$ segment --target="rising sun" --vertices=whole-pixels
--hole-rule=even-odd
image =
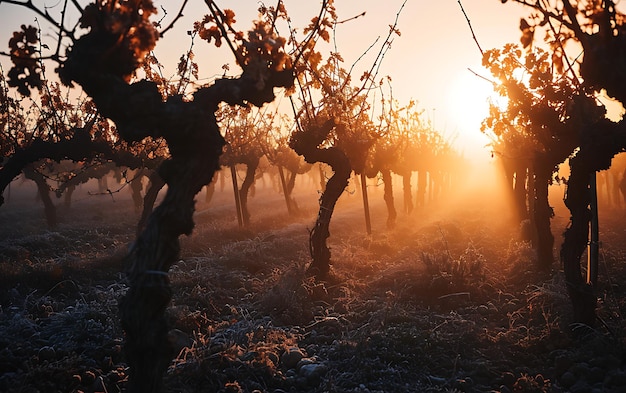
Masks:
[[[480,131],[481,122],[486,118],[489,112],[489,101],[495,95],[492,84],[465,69],[465,72],[458,74],[451,82],[447,97],[448,113],[449,117],[448,122],[453,128],[457,136],[455,143],[458,150],[467,157],[473,159],[486,159],[490,157],[489,138]]]

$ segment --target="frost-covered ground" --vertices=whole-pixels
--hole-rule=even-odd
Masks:
[[[552,277],[533,272],[533,253],[519,238],[517,226],[506,223],[506,214],[488,204],[430,205],[409,215],[400,214],[396,228],[388,231],[381,189],[371,188],[373,235],[365,235],[361,200],[356,187],[342,197],[331,224],[332,278],[318,283],[303,274],[308,260],[308,230],[315,220],[317,193],[302,191],[296,196],[302,211],[298,217],[288,217],[282,197],[269,186],[258,185],[256,196],[249,201],[253,224],[247,229],[238,228],[228,188],[218,192],[209,206],[199,197],[196,229],[190,238],[182,238],[182,258],[172,269],[171,337],[181,350],[165,377],[165,387],[172,392],[618,392],[626,392],[626,372],[624,351],[626,271],[624,257],[626,242],[622,211],[604,212],[601,219],[603,244],[600,271],[599,320],[595,328],[571,324],[570,308],[558,264]],[[137,219],[128,195],[123,192],[113,196],[78,196],[69,211],[59,205],[60,226],[46,229],[41,205],[33,205],[34,195],[14,188],[10,202],[0,208],[0,392],[122,392],[128,375],[123,352],[123,335],[117,316],[117,301],[126,289],[123,255],[133,238]],[[552,224],[557,240],[566,224],[565,214],[558,214]],[[402,212],[402,200],[397,196],[397,209]]]

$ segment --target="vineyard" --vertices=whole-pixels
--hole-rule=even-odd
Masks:
[[[283,197],[268,174],[257,181],[249,206],[253,218],[248,228],[239,228],[228,170],[222,172],[209,205],[201,192],[195,217],[197,225],[192,235],[183,239],[180,259],[170,273],[174,296],[166,316],[172,321],[171,337],[178,352],[165,374],[164,385],[171,392],[324,392],[451,392],[524,391],[529,392],[622,391],[625,375],[621,364],[623,357],[624,266],[620,262],[624,255],[623,208],[601,210],[603,246],[599,314],[607,326],[574,326],[562,276],[538,273],[534,268],[535,254],[505,211],[510,208],[497,188],[465,191],[463,196],[431,203],[409,215],[400,213],[395,229],[387,230],[383,188],[374,181],[368,183],[372,212],[372,236],[366,234],[359,189],[351,185],[339,201],[332,229],[333,276],[323,283],[306,276],[308,234],[317,210],[319,176],[299,175],[293,195],[301,211],[297,216],[289,215]],[[36,188],[25,182],[14,186],[6,209],[2,211],[2,306],[0,338],[2,345],[0,388],[6,392],[125,391],[127,368],[121,348],[124,336],[117,320],[117,301],[128,289],[123,273],[128,267],[123,259],[133,239],[138,217],[128,187],[115,194],[98,194],[98,183],[94,180],[75,190],[72,206],[59,208],[59,226],[53,230],[46,229],[42,205],[35,202]],[[555,205],[561,204],[554,221],[555,236],[564,229],[568,216],[561,202],[563,187],[552,187]]]
[[[0,50],[0,367],[1,392],[273,392],[626,392],[625,299],[626,134],[623,105],[626,101],[626,9],[611,1],[512,2],[521,7],[518,42],[484,50],[461,0],[456,3],[483,62],[480,72],[467,69],[491,88],[484,117],[473,131],[488,140],[481,159],[472,155],[415,99],[397,98],[393,75],[382,75],[382,64],[402,36],[402,15],[409,2],[404,0],[374,42],[345,43],[364,50],[349,62],[340,51],[341,30],[368,14],[341,15],[333,0],[321,0],[305,19],[289,0],[257,5],[246,29],[240,31],[240,13],[209,0],[201,4],[164,5],[159,0],[63,0],[53,6],[30,0],[1,0],[0,8],[30,12],[36,19],[12,31],[6,52]],[[178,41],[176,54],[156,49],[172,31],[183,32],[186,48]],[[215,52],[235,63],[223,62],[219,73],[200,68]],[[473,90],[456,103],[459,113],[472,114]],[[179,60],[170,76],[163,61]]]

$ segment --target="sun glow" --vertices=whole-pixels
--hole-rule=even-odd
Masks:
[[[447,94],[448,114],[448,127],[452,126],[452,128],[457,135],[455,142],[457,149],[468,158],[479,160],[486,160],[490,157],[489,138],[479,130],[481,123],[489,114],[489,101],[494,99],[495,95],[491,84],[487,81],[468,71],[458,75],[452,80]]]

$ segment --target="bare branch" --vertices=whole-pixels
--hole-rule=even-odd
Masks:
[[[351,75],[354,68],[359,61],[363,59],[368,52],[377,44],[380,39],[380,36],[378,36],[370,46],[358,57],[352,65],[348,73],[350,75]]]
[[[577,31],[583,34],[581,29],[575,17],[570,21],[566,20],[562,15],[559,15],[549,11],[544,7],[537,1],[533,2],[529,2],[528,0],[512,0],[515,2],[522,5],[527,6],[541,13],[544,17],[553,19],[558,21],[576,33]],[[568,0],[563,1],[566,8],[568,4],[571,6]],[[571,18],[570,14],[567,16]]]
[[[57,41],[57,45],[53,57],[54,55],[57,59],[59,56],[61,47],[62,39],[62,33],[63,32],[59,31]],[[60,25],[64,24],[67,8],[67,4],[68,4],[67,0],[64,3],[62,12],[61,13],[61,18]]]
[[[354,20],[360,17],[362,17],[366,15],[366,11],[363,11],[363,12],[350,18],[345,19],[341,21],[336,22],[336,24],[342,24],[347,22],[350,21]]]
[[[159,32],[159,37],[163,37],[166,32],[173,28],[175,23],[182,17],[183,17],[183,11],[188,1],[189,0],[184,0],[177,14],[174,18],[166,28]]]
[[[229,37],[228,38],[228,33],[225,27],[224,18],[224,14],[215,3],[214,1],[210,0],[205,0],[205,3],[209,8],[212,14],[216,21],[216,23],[221,32],[223,37],[226,41],[229,47],[236,58],[238,63],[243,67],[244,66],[244,62],[240,55],[236,50]]]
[[[470,20],[462,5],[461,0],[457,0],[458,3],[470,29],[472,36],[472,37],[478,48],[481,54],[481,56],[484,56],[484,53],[479,43],[475,34]]]
[[[573,64],[572,64],[567,56],[565,49],[561,40],[557,38],[558,43],[561,50],[563,54],[563,58],[566,62],[568,66],[568,72],[571,72],[573,81],[579,89],[582,85],[582,84],[573,68]],[[548,23],[553,34],[557,37],[559,36],[551,20],[548,18]],[[564,1],[568,2],[567,0]]]
[[[81,14],[83,13],[83,9],[81,5],[79,4],[77,0],[71,0],[72,2],[72,3]]]
[[[43,18],[48,22],[53,25],[69,37],[73,38],[72,31],[68,31],[60,22],[56,20],[49,14],[47,10],[43,10],[34,5],[31,0],[19,1],[21,0],[1,0],[5,3],[24,7],[32,11]]]
[[[572,30],[573,30],[576,36],[581,42],[581,43],[585,41],[586,34],[582,30],[580,26],[576,17],[577,12],[571,4],[569,0],[563,0],[564,8],[570,20],[571,20],[571,24],[567,25],[564,21],[560,21],[570,28]],[[545,4],[542,0],[541,3],[545,9]]]
[[[473,74],[479,78],[484,80],[490,83],[494,86],[498,85],[497,84],[496,82],[486,77],[481,75],[474,71],[470,68],[467,68],[467,70],[471,72]]]
[[[407,0],[405,0],[400,7],[395,17],[394,24],[390,26],[389,32],[385,41],[381,47],[377,56],[368,73],[370,77],[366,78],[363,84],[356,95],[365,90],[368,80],[370,81],[370,85],[373,83],[382,63],[382,61],[387,51],[391,46],[393,39],[391,39],[392,35],[397,33],[397,28],[400,15],[402,11],[406,4]]]
[[[303,54],[308,44],[315,36],[320,27],[324,14],[325,14],[328,1],[327,0],[323,0],[322,3],[319,14],[317,18],[317,23],[314,29],[312,29],[308,36],[298,48],[301,48],[299,53],[297,53],[293,61],[294,66]],[[298,49],[296,47],[296,52]]]

